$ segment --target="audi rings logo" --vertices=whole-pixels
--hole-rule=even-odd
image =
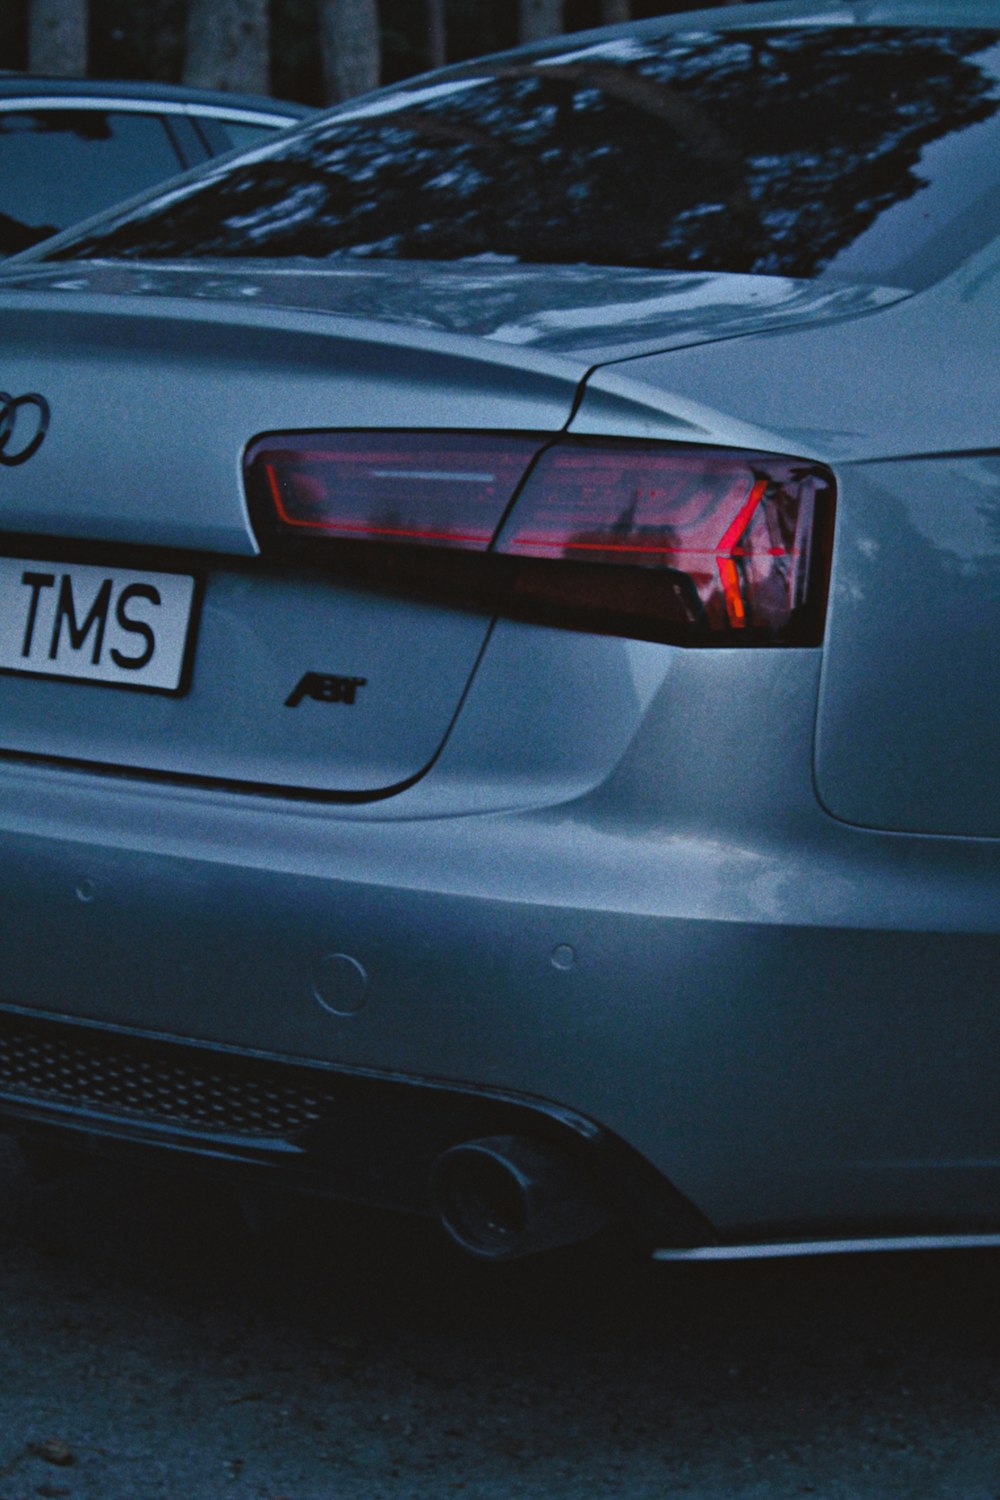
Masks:
[[[46,399],[34,392],[14,397],[0,390],[0,465],[10,467],[24,463],[36,453],[44,440],[49,425],[50,409]]]

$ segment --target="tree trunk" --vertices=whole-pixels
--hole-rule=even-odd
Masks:
[[[270,52],[268,0],[188,0],[186,55],[183,80],[187,85],[262,94],[269,94]]]
[[[84,76],[87,72],[88,50],[88,0],[30,0],[28,21],[29,41],[29,70],[34,73],[67,76]]]
[[[631,19],[631,0],[601,0],[601,23],[608,25],[626,23]]]
[[[445,66],[447,60],[446,49],[446,0],[426,0],[428,28],[428,62],[433,69]]]
[[[561,34],[564,30],[563,7],[563,0],[520,0],[520,37],[522,42],[540,40]]]
[[[326,103],[333,104],[378,86],[381,63],[378,9],[377,0],[319,0],[320,38]]]

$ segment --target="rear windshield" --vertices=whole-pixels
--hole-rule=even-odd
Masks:
[[[646,26],[631,36],[521,58],[514,54],[371,97],[205,174],[195,183],[84,233],[49,254],[59,258],[469,259],[813,276],[823,274],[913,285],[935,273],[934,256],[954,258],[1000,232],[1000,32],[824,26],[775,31],[682,32]]]

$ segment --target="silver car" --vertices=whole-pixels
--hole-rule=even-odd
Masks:
[[[470,1253],[492,1260],[570,1242],[621,1220],[661,1259],[1000,1241],[1000,690],[1000,2],[794,0],[682,15],[563,39],[411,81],[353,102],[10,261],[0,282],[0,882],[0,1118],[29,1143],[135,1150],[227,1171],[248,1192],[272,1184],[436,1215]]]

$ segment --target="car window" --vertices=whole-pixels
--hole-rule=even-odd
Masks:
[[[277,125],[248,122],[199,115],[193,117],[212,154],[217,154],[236,149],[248,149],[269,138],[275,131],[292,121],[284,121],[281,126]]]
[[[10,254],[179,172],[183,165],[162,121],[153,114],[69,108],[47,109],[0,109],[0,254]]]
[[[61,256],[469,258],[816,276],[866,235],[862,279],[885,279],[991,187],[996,195],[971,217],[976,234],[1000,233],[1000,151],[976,147],[974,170],[963,169],[963,146],[935,154],[935,143],[994,130],[1000,107],[1000,66],[996,31],[823,26],[776,31],[652,32],[524,59],[516,54],[350,106],[212,174],[161,208],[154,203],[58,252]],[[920,213],[891,217],[892,209],[920,197]],[[885,219],[889,234],[870,233]]]

